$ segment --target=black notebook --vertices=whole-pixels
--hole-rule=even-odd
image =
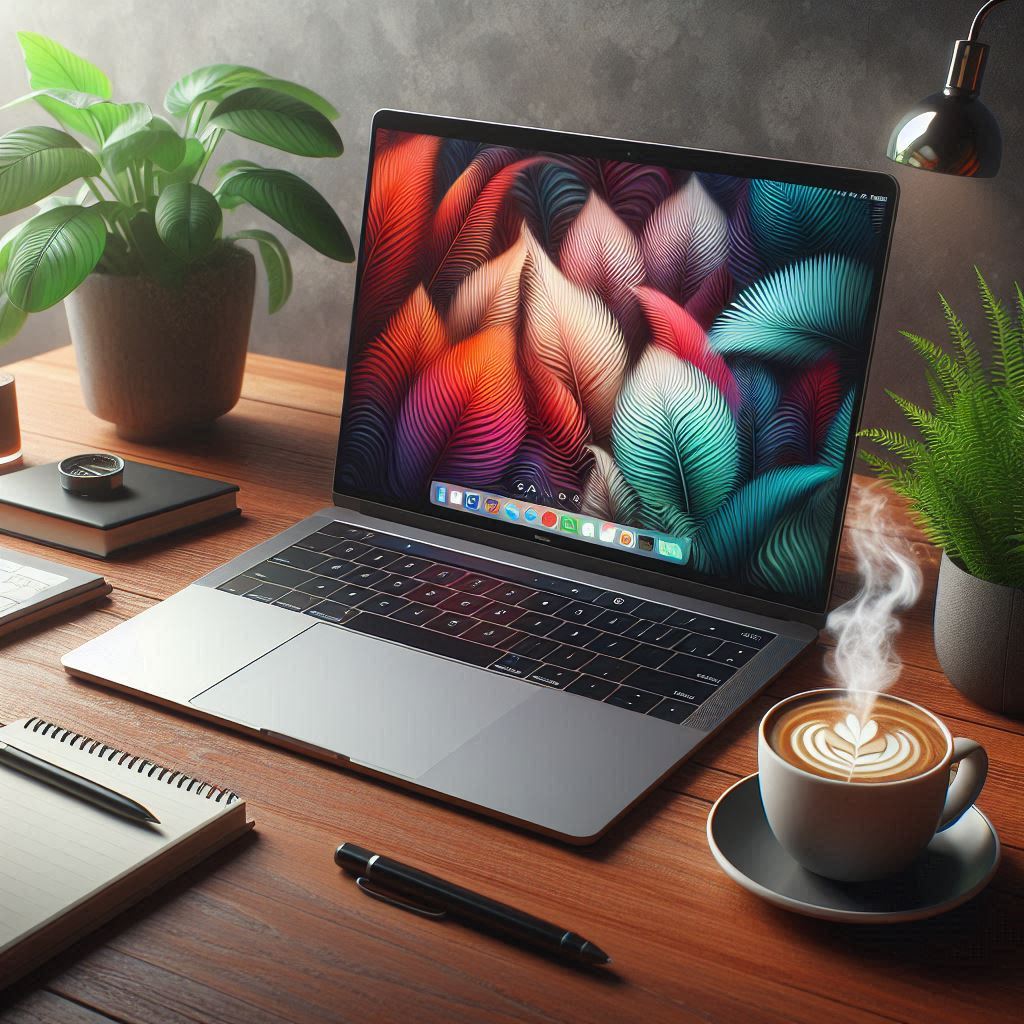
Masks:
[[[125,460],[124,485],[107,497],[87,497],[66,492],[61,486],[56,463],[30,467],[0,477],[0,531],[102,558],[128,547],[208,521],[238,513],[236,501],[238,485]]]

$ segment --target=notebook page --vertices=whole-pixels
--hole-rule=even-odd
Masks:
[[[211,789],[193,784],[191,792],[175,783],[182,777],[155,769],[150,763],[117,754],[110,760],[113,748],[65,742],[23,726],[24,720],[0,728],[0,740],[103,784],[142,803],[160,819],[159,825],[137,823],[110,813],[0,764],[0,956],[17,942],[196,831],[203,828],[238,802],[233,794],[218,801],[205,795]]]

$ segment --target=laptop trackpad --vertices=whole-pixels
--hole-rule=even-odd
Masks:
[[[514,707],[536,694],[533,686],[324,624],[317,624],[190,700],[198,709],[250,727],[263,729],[343,755],[361,764],[414,780]]]

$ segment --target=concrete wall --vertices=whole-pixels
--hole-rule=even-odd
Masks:
[[[346,153],[339,161],[318,162],[270,155],[267,161],[307,174],[335,205],[354,235],[363,193],[369,118],[376,107],[389,106],[891,171],[883,153],[892,123],[911,102],[942,86],[953,40],[966,34],[975,4],[958,0],[635,0],[631,3],[515,0],[176,0],[157,4],[148,0],[3,0],[0,10],[0,101],[27,91],[15,31],[23,28],[50,34],[108,70],[119,99],[143,99],[159,109],[167,85],[193,67],[220,61],[252,64],[315,87],[339,106]],[[865,423],[897,423],[898,419],[881,390],[889,385],[925,397],[923,382],[899,327],[937,336],[943,328],[936,292],[942,290],[980,334],[985,326],[974,293],[972,265],[977,263],[1004,296],[1024,274],[1024,9],[1011,3],[993,12],[986,35],[993,48],[983,95],[1004,127],[1005,157],[1001,175],[992,181],[971,181],[897,169],[903,192]],[[337,366],[344,362],[354,271],[291,243],[297,289],[285,311],[269,318],[259,296],[252,350]],[[2,362],[68,342],[63,310],[58,308],[32,318],[20,336],[0,352]],[[45,116],[28,106],[0,111],[0,132]],[[239,143],[224,147],[225,158],[257,148]],[[0,234],[16,221],[0,217]]]

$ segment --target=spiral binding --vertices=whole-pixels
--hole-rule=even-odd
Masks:
[[[148,760],[117,749],[92,738],[61,727],[35,716],[25,721],[23,727],[36,733],[103,758],[118,765],[175,786],[179,789],[219,802],[224,801],[231,803],[239,799],[238,795],[230,790],[218,787],[176,770],[170,769]]]

